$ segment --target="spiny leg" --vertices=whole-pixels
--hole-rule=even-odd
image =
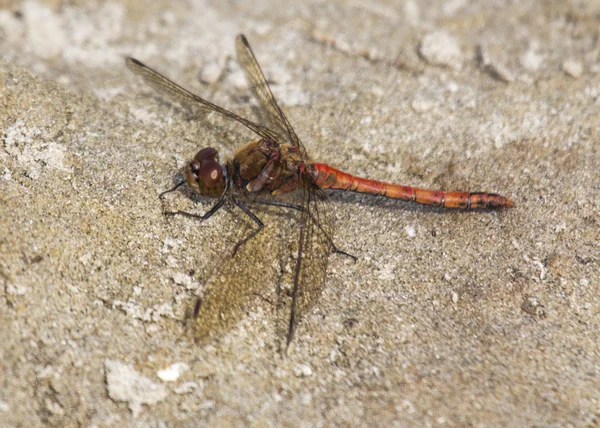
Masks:
[[[163,214],[172,216],[177,215],[181,215],[186,217],[191,218],[197,219],[201,221],[206,220],[209,218],[222,207],[225,202],[225,198],[221,198],[210,210],[203,215],[194,214],[179,210],[174,212],[166,212]]]
[[[312,213],[309,213],[310,217],[317,225],[321,231],[325,236],[329,242],[332,247],[334,253],[343,255],[352,259],[356,262],[358,258],[357,257],[338,248],[333,241],[332,237],[324,230],[319,222],[313,217]],[[293,209],[300,212],[304,212],[304,208],[300,205],[287,203],[283,202],[263,200],[258,199],[253,202],[255,202],[263,205],[274,206],[284,208]]]
[[[181,186],[185,184],[185,181],[181,181],[181,182],[175,185],[174,187],[159,194],[159,199],[163,199],[162,198],[165,194],[173,192],[179,188]]]
[[[243,245],[255,236],[264,226],[261,220],[253,213],[240,201],[233,197],[231,198],[235,204],[257,224],[258,228],[249,235],[241,240],[234,246],[233,255],[234,256],[242,245]],[[209,211],[202,215],[195,214],[179,210],[172,212],[166,212],[163,214],[172,216],[176,215],[180,215],[202,221],[206,220],[218,211],[222,207],[226,200],[224,196],[219,199],[219,200]],[[174,191],[185,182],[181,182],[173,188],[162,193],[159,197],[167,193]]]
[[[221,197],[217,203],[206,213],[203,215],[199,215],[186,212],[181,210],[173,212],[165,212],[164,215],[182,215],[189,218],[194,218],[202,221],[209,218],[217,211],[221,208],[225,201],[225,197]],[[172,188],[163,192],[158,195],[160,200],[165,194],[173,192],[186,183],[185,181],[181,181]]]

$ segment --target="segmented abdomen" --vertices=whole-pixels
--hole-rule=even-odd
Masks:
[[[354,176],[334,168],[326,164],[314,163],[309,168],[314,181],[320,188],[364,193],[428,205],[438,206],[447,208],[470,209],[496,209],[506,207],[513,207],[516,205],[511,200],[498,194],[481,192],[476,193],[434,190],[424,189],[388,183]]]

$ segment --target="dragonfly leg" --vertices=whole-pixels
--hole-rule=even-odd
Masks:
[[[174,191],[184,184],[185,184],[185,181],[181,181],[181,182],[175,185],[174,187],[159,194],[159,199],[163,199],[162,198],[165,194],[170,193]]]
[[[345,251],[341,250],[335,246],[329,237],[328,238],[332,245],[334,253],[342,255],[350,258],[355,262],[357,262],[358,259],[357,256],[355,256]]]
[[[257,224],[257,228],[251,233],[247,236],[236,243],[233,251],[232,256],[235,256],[240,247],[253,238],[263,229],[264,225],[262,221],[242,202],[238,200],[234,197],[232,197],[233,202],[247,215]]]
[[[321,231],[325,236],[329,242],[332,247],[332,251],[337,254],[340,254],[350,258],[355,262],[357,261],[357,257],[338,248],[329,234],[324,231],[320,223],[312,216],[312,213],[310,213],[311,218],[317,225]],[[300,205],[286,203],[284,202],[264,200],[257,199],[254,202],[264,205],[273,206],[284,208],[293,209],[300,212],[304,212],[304,208]]]
[[[209,218],[217,211],[222,207],[225,201],[225,198],[221,198],[210,210],[203,215],[201,215],[190,213],[184,211],[166,212],[163,214],[172,216],[175,215],[181,215],[186,217],[191,218],[197,219],[202,221]]]

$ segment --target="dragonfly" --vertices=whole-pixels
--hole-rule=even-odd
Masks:
[[[189,109],[216,113],[245,127],[257,137],[237,150],[231,159],[221,164],[217,149],[210,147],[201,149],[185,167],[184,179],[173,188],[162,193],[161,197],[185,184],[194,192],[202,196],[216,198],[217,202],[203,215],[180,211],[166,212],[167,215],[180,215],[204,221],[210,218],[229,201],[249,217],[255,226],[251,232],[237,242],[231,253],[227,275],[220,275],[222,280],[208,289],[202,297],[197,297],[193,311],[197,338],[210,335],[225,324],[235,324],[237,313],[243,312],[244,303],[258,286],[239,277],[248,273],[236,270],[235,256],[242,247],[259,234],[265,225],[250,207],[258,203],[299,212],[295,263],[291,291],[291,303],[287,320],[286,347],[291,343],[298,323],[319,297],[325,277],[329,255],[336,252],[354,258],[334,245],[331,216],[328,212],[328,191],[346,191],[453,209],[498,209],[514,207],[514,202],[496,193],[432,190],[385,182],[356,176],[324,163],[314,162],[309,155],[274,96],[246,37],[240,33],[235,40],[235,48],[238,61],[245,75],[249,88],[261,107],[259,123],[247,119],[195,95],[134,58],[126,58],[126,66],[154,89]],[[294,195],[293,202],[279,200],[282,195]],[[253,278],[253,282],[261,282],[261,278]]]

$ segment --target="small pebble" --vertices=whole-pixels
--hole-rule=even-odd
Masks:
[[[165,399],[168,394],[168,390],[164,385],[155,383],[149,379],[141,375],[131,366],[118,361],[106,359],[105,364],[106,386],[108,391],[108,395],[112,400],[128,402],[129,407],[132,412],[134,417],[138,416],[142,409],[142,405],[153,405]]]
[[[294,373],[297,377],[308,377],[312,375],[312,369],[307,365],[302,365],[299,365],[295,368]]]
[[[574,78],[578,78],[582,76],[583,70],[583,65],[579,61],[571,59],[563,61],[562,67],[563,71],[568,75]]]
[[[166,382],[170,382],[175,381],[181,376],[181,374],[189,369],[189,367],[187,364],[180,362],[181,363],[176,363],[164,369],[157,372],[157,376],[162,380]]]
[[[458,71],[462,66],[462,54],[459,46],[457,40],[445,31],[438,31],[429,34],[424,37],[421,43],[419,51],[422,57],[432,64],[445,66]]]
[[[199,79],[204,83],[209,84],[213,84],[217,82],[221,76],[222,72],[222,67],[218,63],[214,62],[213,63],[207,64],[205,68],[200,72]]]
[[[530,49],[521,56],[520,61],[522,66],[529,71],[535,71],[539,69],[542,64],[544,60],[543,55],[536,53],[534,49]]]

